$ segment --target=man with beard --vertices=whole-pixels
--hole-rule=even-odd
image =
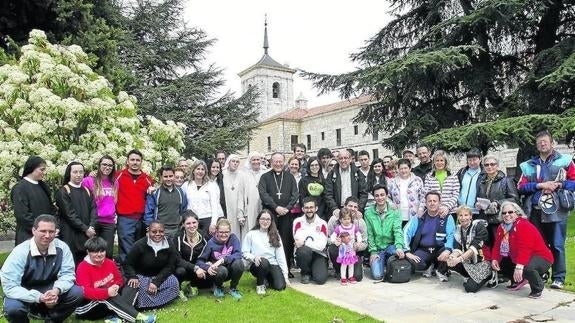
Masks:
[[[308,197],[302,202],[304,215],[294,220],[293,227],[293,234],[296,250],[296,261],[301,271],[301,284],[309,284],[310,278],[320,285],[326,282],[328,275],[328,265],[326,252],[325,252],[328,239],[327,228],[327,223],[316,214],[317,208],[315,198]]]
[[[124,261],[134,242],[144,235],[143,221],[143,217],[145,210],[146,194],[148,190],[154,183],[152,178],[141,169],[143,158],[141,152],[134,149],[127,154],[126,168],[116,174],[117,196],[116,210],[118,215],[117,220],[117,229],[119,244],[119,251],[120,261]]]
[[[298,201],[299,195],[297,184],[295,178],[288,171],[284,171],[285,156],[281,153],[277,152],[271,155],[272,170],[261,175],[258,186],[260,197],[262,201],[263,208],[269,209],[276,224],[281,238],[288,266],[292,263],[293,257],[293,248],[294,242],[292,234],[292,228],[293,218],[290,211]],[[289,273],[290,278],[293,278],[293,274]]]

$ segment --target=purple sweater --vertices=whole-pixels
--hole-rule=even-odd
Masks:
[[[223,243],[213,237],[208,241],[206,246],[202,253],[199,257],[197,261],[197,265],[201,268],[205,270],[209,268],[208,262],[213,263],[217,261],[222,258],[224,259],[223,265],[227,265],[231,263],[235,260],[240,260],[242,255],[240,241],[236,235],[232,233],[229,238],[227,242]]]

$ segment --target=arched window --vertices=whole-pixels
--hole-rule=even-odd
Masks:
[[[274,82],[272,86],[272,97],[275,98],[279,98],[280,96],[280,84],[278,82]]]

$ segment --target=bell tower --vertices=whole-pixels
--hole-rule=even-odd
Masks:
[[[269,54],[269,46],[267,30],[267,16],[264,23],[264,36],[263,47],[264,51],[263,55],[257,63],[238,73],[241,80],[241,85],[242,93],[245,93],[251,86],[257,86],[260,94],[258,102],[260,113],[259,118],[260,122],[272,116],[286,111],[294,107],[293,90],[293,76],[296,70],[283,65],[274,60]]]

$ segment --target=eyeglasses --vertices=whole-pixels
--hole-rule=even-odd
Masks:
[[[502,211],[502,215],[510,214],[514,214],[516,212],[512,210],[513,211]]]
[[[112,164],[103,163],[99,165],[102,165],[100,166],[111,168],[115,165]]]
[[[492,167],[497,166],[497,163],[484,163],[484,166],[487,167]]]
[[[261,218],[258,220],[266,222],[271,222],[271,218]]]
[[[338,164],[334,163],[331,163],[330,165],[329,163],[329,166],[333,167]]]
[[[221,235],[229,235],[230,233],[230,231],[218,231],[217,233]]]

